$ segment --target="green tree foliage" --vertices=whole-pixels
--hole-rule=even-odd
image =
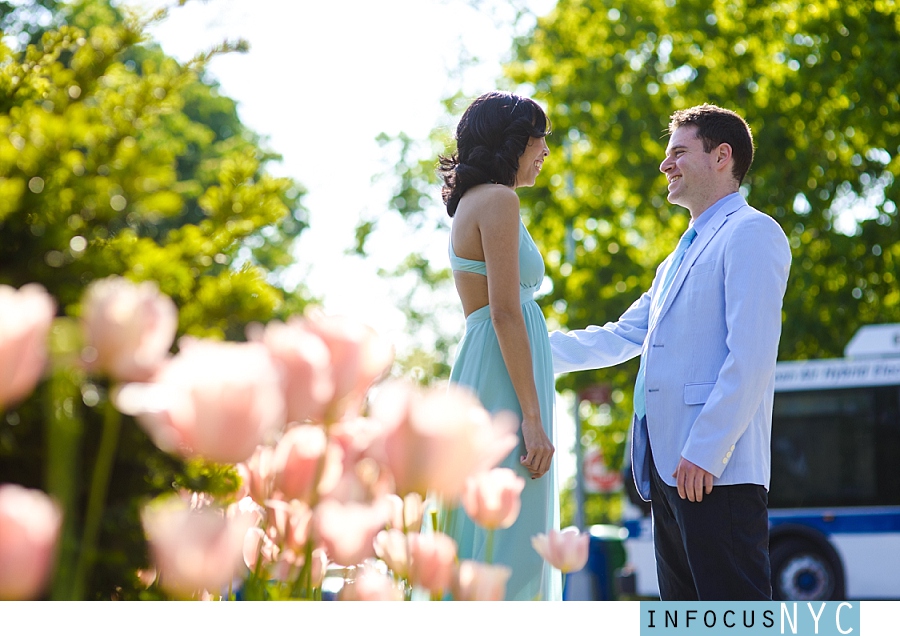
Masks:
[[[0,2],[0,30],[9,43],[15,42],[15,48],[23,48],[29,44],[37,44],[44,32],[54,24],[58,25],[56,18],[62,8],[63,2],[56,0],[5,0]]]
[[[560,0],[555,10],[517,43],[516,59],[506,70],[515,83],[532,86],[538,98],[549,104],[553,128],[551,155],[538,186],[521,195],[532,212],[529,227],[543,249],[554,287],[545,304],[549,321],[571,329],[615,319],[650,285],[655,269],[687,225],[688,213],[665,202],[665,181],[658,170],[668,138],[665,132],[671,111],[708,101],[744,114],[755,134],[757,156],[742,190],[752,204],[770,214],[781,224],[790,239],[794,261],[785,303],[780,359],[836,356],[861,324],[900,321],[900,303],[896,275],[900,249],[896,204],[900,163],[900,63],[900,6],[886,1],[747,2],[742,0]],[[560,386],[577,388],[597,382],[617,387],[610,408],[597,416],[607,433],[597,432],[607,457],[621,457],[622,433],[629,419],[633,378],[638,366],[635,361],[620,368],[566,377]]]
[[[292,180],[268,175],[265,164],[277,158],[238,119],[235,102],[219,94],[216,85],[203,75],[208,56],[241,47],[227,44],[180,65],[145,38],[141,22],[123,15],[107,0],[80,0],[68,3],[44,1],[1,3],[0,91],[0,284],[41,283],[59,301],[60,313],[77,316],[79,298],[89,281],[115,274],[137,281],[152,280],[179,306],[179,334],[240,340],[249,321],[263,322],[300,312],[310,300],[303,289],[287,290],[279,285],[279,272],[291,262],[290,245],[306,226],[302,187]],[[0,419],[0,482],[14,482],[79,499],[86,497],[110,388],[69,365],[55,370],[36,394]],[[140,589],[134,572],[147,565],[137,510],[142,500],[179,484],[197,491],[233,490],[236,476],[220,467],[187,465],[158,451],[134,424],[123,428],[108,499],[97,544],[104,548],[87,560],[96,562],[91,575],[68,589],[57,587],[52,594],[59,598],[134,598]],[[54,335],[55,355],[78,354],[78,335],[58,330]],[[81,519],[67,519],[63,550],[79,550]],[[72,478],[56,481],[44,474],[63,448],[70,464],[55,472]]]
[[[277,157],[261,148],[259,139],[240,124],[233,101],[218,94],[215,86],[202,81],[202,64],[179,65],[156,47],[135,46],[143,39],[139,26],[96,11],[104,2],[89,2],[91,20],[101,14],[111,21],[85,30],[68,25],[44,34],[41,44],[17,53],[5,47],[0,53],[9,61],[0,80],[0,124],[4,132],[0,147],[0,221],[5,239],[0,247],[0,281],[17,286],[29,281],[42,282],[65,306],[75,302],[84,283],[112,273],[156,281],[181,307],[184,333],[239,338],[248,320],[264,320],[302,307],[303,297],[287,295],[273,283],[278,270],[290,263],[289,245],[305,226],[305,212],[299,204],[302,188],[288,179],[275,179],[264,172],[265,162]],[[71,22],[84,22],[86,7],[73,4]]]

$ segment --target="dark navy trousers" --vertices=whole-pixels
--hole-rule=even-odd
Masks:
[[[755,484],[717,486],[698,503],[679,498],[677,489],[664,483],[654,465],[651,454],[651,500],[654,541],[661,601],[763,601],[772,599],[768,545],[769,537],[766,488]]]

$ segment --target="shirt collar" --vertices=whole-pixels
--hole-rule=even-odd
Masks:
[[[713,218],[730,202],[738,200],[742,200],[742,196],[739,192],[735,192],[720,199],[704,211],[697,219],[693,221],[692,225],[699,235],[706,226],[710,224]]]

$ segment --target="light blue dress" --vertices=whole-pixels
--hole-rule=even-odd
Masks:
[[[518,460],[526,451],[520,434],[519,444],[500,465],[512,469],[525,480],[520,515],[511,528],[494,531],[492,563],[510,566],[512,573],[507,585],[507,600],[562,600],[562,581],[560,573],[547,564],[531,546],[532,536],[559,528],[559,508],[556,457],[549,472],[540,479],[532,480],[529,473]],[[490,306],[484,306],[467,317],[465,334],[459,346],[449,381],[472,388],[489,412],[511,411],[521,420],[521,409],[504,362],[490,315]],[[555,394],[551,352],[546,324],[541,311],[533,298],[544,278],[544,261],[524,224],[520,222],[519,258],[521,303],[532,356],[532,362],[543,427],[552,443],[557,447],[553,415]],[[460,560],[469,559],[485,562],[487,532],[475,525],[460,507],[446,516],[450,526],[444,530],[458,542]],[[486,263],[456,256],[450,241],[449,256],[452,269],[486,275]]]

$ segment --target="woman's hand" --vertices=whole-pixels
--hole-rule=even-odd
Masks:
[[[521,428],[526,450],[526,455],[520,458],[520,463],[531,473],[532,479],[540,478],[549,470],[555,449],[542,427],[540,419],[535,420],[524,419]]]

